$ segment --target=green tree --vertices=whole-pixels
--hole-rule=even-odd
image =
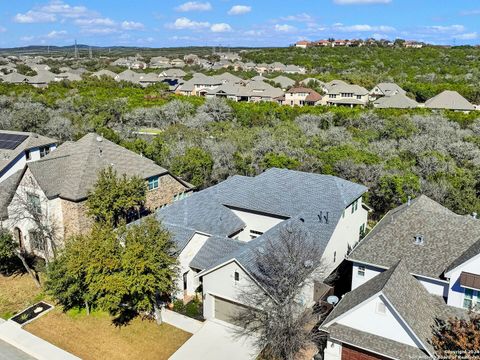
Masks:
[[[300,163],[297,159],[292,158],[284,154],[271,153],[267,153],[264,158],[262,162],[262,167],[267,169],[273,167],[291,169],[295,169],[299,167]]]
[[[197,147],[193,147],[186,150],[185,154],[182,156],[176,157],[173,161],[171,169],[176,175],[180,176],[196,186],[206,185],[210,179],[214,162],[210,154],[201,148]]]
[[[96,222],[104,223],[116,227],[122,222],[126,222],[132,216],[138,213],[142,208],[145,202],[146,196],[146,188],[145,181],[138,177],[128,178],[125,174],[120,178],[112,167],[108,167],[100,172],[98,179],[93,189],[90,193],[87,200],[87,213],[94,218]]]

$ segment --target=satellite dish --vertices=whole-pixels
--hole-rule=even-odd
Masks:
[[[340,299],[336,296],[334,295],[330,295],[332,296],[327,297],[327,303],[333,305],[337,304],[339,300]]]

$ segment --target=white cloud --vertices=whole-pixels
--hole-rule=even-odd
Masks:
[[[212,9],[212,7],[210,3],[209,2],[205,2],[189,1],[177,7],[176,10],[180,12],[199,11],[208,11]]]
[[[34,36],[24,36],[19,39],[24,42],[29,42],[33,40],[34,40]]]
[[[63,30],[57,31],[53,30],[55,31],[52,31],[45,36],[48,38],[53,39],[61,37],[67,34],[67,31]]]
[[[313,22],[314,20],[314,18],[310,15],[306,13],[300,13],[302,14],[291,15],[280,18],[281,20],[286,21],[305,22]]]
[[[142,23],[133,21],[123,21],[121,25],[122,29],[127,30],[139,30],[144,29],[144,25]]]
[[[275,31],[280,32],[293,32],[297,29],[294,26],[286,24],[276,24],[275,27]]]
[[[100,35],[109,35],[114,33],[118,33],[118,30],[115,28],[111,28],[108,27],[104,28],[84,28],[80,31],[85,34]]]
[[[0,26],[0,33],[3,33],[7,31],[8,30],[4,27]]]
[[[228,32],[232,31],[232,29],[230,25],[226,23],[216,23],[218,24],[213,24],[210,28],[211,31],[217,33]]]
[[[84,6],[72,6],[67,4],[60,0],[52,0],[49,4],[44,6],[39,9],[46,13],[57,14],[63,17],[70,18],[76,18],[86,16],[93,13]]]
[[[248,36],[253,36],[258,37],[256,36],[261,36],[265,35],[265,31],[263,30],[249,30],[244,32],[244,34]]]
[[[334,24],[333,26],[335,30],[343,32],[392,32],[396,30],[394,27],[384,25],[376,26],[369,25],[365,24],[352,25]]]
[[[228,12],[229,15],[242,15],[251,12],[252,9],[251,6],[241,5],[234,5],[236,6],[232,6],[232,7]]]
[[[473,40],[478,38],[478,33],[476,32],[472,32],[470,33],[466,33],[460,34],[455,36],[456,39],[465,40]]]
[[[81,26],[100,25],[109,26],[113,26],[116,24],[115,23],[112,19],[108,18],[93,18],[89,19],[77,19],[75,20],[75,24]]]
[[[351,5],[362,4],[360,5],[367,4],[387,4],[392,2],[392,0],[334,0],[335,5],[336,4],[343,5]]]
[[[177,20],[172,24],[168,24],[167,27],[174,29],[180,29],[178,30],[185,29],[197,29],[206,28],[210,26],[210,22],[201,22],[193,21],[185,17],[182,17],[182,18],[175,19]]]
[[[464,16],[479,15],[480,15],[480,9],[476,9],[472,10],[465,10],[460,12],[460,15]]]
[[[22,14],[20,13],[16,14],[13,20],[18,23],[49,23],[57,21],[57,17],[53,14],[46,13],[29,10],[27,13]]]
[[[466,28],[462,25],[451,25],[447,26],[430,26],[426,27],[426,29],[432,32],[441,33],[460,33],[465,32]]]

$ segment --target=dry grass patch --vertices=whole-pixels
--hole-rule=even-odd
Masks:
[[[8,276],[0,275],[0,318],[6,319],[18,312],[38,301],[42,298],[41,289],[37,288],[33,281],[29,275],[16,275]]]
[[[114,359],[118,360],[129,359],[156,360],[167,359],[192,335],[181,330],[166,324],[159,326],[153,321],[143,321],[137,317],[129,325],[119,328],[113,325],[109,316],[103,313],[95,313],[89,316],[82,314],[64,313],[57,309],[51,312],[26,326],[26,330],[85,360],[94,359]]]

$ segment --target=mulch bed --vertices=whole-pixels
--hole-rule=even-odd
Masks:
[[[53,306],[46,303],[42,301],[38,303],[31,306],[25,310],[11,318],[11,320],[21,325],[24,325],[32,321],[46,312],[54,308]]]

